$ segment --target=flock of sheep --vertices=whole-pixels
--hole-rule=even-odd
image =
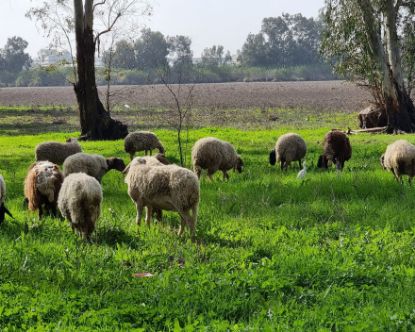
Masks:
[[[80,145],[76,139],[69,139],[66,143],[48,142],[39,144],[35,151],[36,162],[30,166],[24,184],[25,201],[31,211],[39,210],[39,219],[46,213],[53,216],[58,216],[58,209],[63,217],[68,220],[71,227],[85,239],[89,239],[100,213],[103,196],[101,184],[102,177],[111,169],[123,172],[128,189],[128,194],[136,206],[137,212],[136,223],[140,225],[144,209],[146,207],[146,221],[149,226],[154,215],[161,220],[163,210],[176,211],[182,219],[178,235],[182,234],[187,225],[194,240],[200,194],[199,180],[203,169],[207,171],[209,178],[217,171],[222,171],[224,180],[229,178],[228,171],[232,169],[241,173],[244,166],[242,159],[230,143],[211,137],[203,138],[197,141],[192,149],[192,159],[193,171],[170,163],[164,155],[165,149],[156,136],[152,132],[137,131],[128,135],[124,142],[124,149],[130,156],[131,162],[126,166],[121,158],[105,158],[100,155],[83,153]],[[415,146],[405,140],[398,140],[388,146],[385,153],[381,158],[383,168],[392,171],[396,179],[402,183],[402,175],[408,175],[410,183],[415,173]],[[342,170],[346,161],[351,158],[352,149],[348,136],[341,131],[332,130],[325,136],[323,144],[323,153],[319,158],[317,166],[326,169],[335,163],[337,170]],[[274,165],[279,162],[282,170],[286,170],[291,163],[298,161],[300,169],[307,150],[306,143],[298,134],[289,133],[279,137],[269,156],[270,165]],[[0,225],[4,220],[5,214],[12,215],[5,205],[6,189],[4,178],[0,175]],[[146,152],[144,157],[134,157],[139,150]],[[151,156],[152,149],[159,149],[158,155]],[[58,167],[63,164],[63,173]]]

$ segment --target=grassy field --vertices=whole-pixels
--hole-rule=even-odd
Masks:
[[[215,136],[232,142],[243,157],[246,167],[243,174],[232,174],[229,182],[223,182],[219,173],[211,183],[204,177],[201,183],[201,199],[197,231],[197,244],[192,243],[187,232],[183,238],[177,238],[178,216],[174,213],[166,213],[162,223],[154,223],[149,229],[143,226],[139,235],[134,221],[135,211],[120,173],[112,172],[103,179],[104,203],[92,244],[82,242],[65,222],[49,218],[39,221],[36,215],[22,209],[22,184],[27,168],[33,160],[34,145],[45,140],[60,140],[77,134],[50,133],[32,136],[0,136],[1,170],[8,184],[8,206],[18,220],[6,220],[0,229],[0,327],[2,331],[27,330],[85,331],[89,330],[170,331],[254,331],[258,330],[281,331],[402,331],[415,329],[415,244],[413,216],[415,189],[406,184],[398,185],[391,175],[380,168],[379,156],[394,136],[372,135],[356,135],[351,137],[353,156],[342,174],[315,170],[323,136],[330,127],[309,129],[292,126],[274,130],[246,130],[219,128],[191,129],[189,146],[200,137]],[[304,181],[296,180],[297,168],[291,168],[286,174],[268,164],[268,153],[279,135],[294,129],[305,138],[309,149],[307,156],[309,171]],[[122,142],[82,142],[85,151],[126,158]],[[167,148],[167,157],[178,160],[174,131],[161,129],[155,131]],[[133,273],[148,272],[155,275],[150,278],[133,278]],[[415,137],[407,135],[408,140],[415,142]]]

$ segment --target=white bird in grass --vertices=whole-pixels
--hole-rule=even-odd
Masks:
[[[127,104],[125,104],[124,107],[128,109],[130,109],[130,106]]]
[[[304,161],[303,164],[303,168],[299,171],[297,175],[297,179],[301,179],[300,180],[304,179],[304,178],[307,173],[306,161]]]

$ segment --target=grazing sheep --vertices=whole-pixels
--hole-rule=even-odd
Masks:
[[[193,146],[191,155],[192,157],[193,170],[200,179],[202,169],[207,169],[209,178],[212,179],[212,175],[218,170],[222,171],[224,180],[229,178],[227,171],[231,169],[237,170],[240,174],[242,172],[244,164],[240,156],[236,152],[235,148],[230,143],[211,137],[207,137],[198,140]]]
[[[12,215],[5,205],[6,191],[6,185],[4,179],[2,175],[0,175],[0,225],[2,224],[5,218],[5,214],[8,214],[12,219],[13,217]]]
[[[102,178],[109,170],[114,169],[121,172],[126,168],[124,161],[121,159],[113,157],[109,158],[104,158],[103,156],[95,154],[77,153],[76,154],[69,156],[65,161],[63,165],[64,171],[64,175],[66,176],[73,173],[85,173],[96,178],[100,183]]]
[[[50,142],[45,142],[40,144],[36,146],[35,153],[36,161],[49,161],[53,163],[58,165],[63,164],[66,158],[72,155],[83,151],[80,145],[77,140],[72,138],[67,140],[66,143]]]
[[[345,161],[347,161],[351,158],[352,154],[352,148],[349,139],[346,134],[340,131],[334,130],[328,133],[327,133],[324,139],[323,146],[324,151],[323,155],[320,155],[317,165],[318,168],[328,169],[331,163],[336,163],[336,170],[342,170],[344,166]]]
[[[132,200],[136,204],[137,212],[136,222],[140,226],[144,207],[147,207],[146,223],[150,226],[153,209],[177,211],[181,217],[181,225],[178,234],[182,235],[186,224],[189,227],[193,241],[195,236],[195,229],[197,221],[197,214],[200,192],[198,179],[194,173],[184,168],[174,165],[162,165],[156,166],[152,165],[144,158],[135,158],[126,171],[127,173],[125,180],[128,186],[128,193]]]
[[[78,232],[82,238],[89,240],[92,232],[94,231],[96,222],[99,217],[100,213],[101,204],[103,197],[101,185],[95,178],[83,173],[73,173],[66,177],[62,185],[58,200],[58,207],[62,214],[69,222],[73,230]]]
[[[149,151],[151,156],[152,150],[157,148],[161,154],[164,154],[165,150],[163,146],[155,134],[151,132],[145,131],[138,131],[128,134],[124,141],[124,147],[126,152],[130,154],[131,161],[134,157],[135,153],[141,151],[145,151],[146,156]]]
[[[385,153],[381,156],[381,163],[384,169],[391,171],[398,182],[403,183],[402,175],[408,175],[410,184],[412,183],[412,179],[415,175],[415,145],[412,144],[405,140],[397,140],[387,146]]]
[[[56,205],[59,191],[61,187],[64,178],[57,165],[47,161],[42,161],[33,164],[29,169],[24,184],[24,191],[25,199],[28,204],[28,208],[32,211],[39,210],[39,218],[41,219],[43,215],[43,207],[45,208],[47,213],[57,217]]]
[[[169,161],[164,155],[159,153],[155,156],[135,157],[131,162],[125,169],[123,173],[127,174],[130,168],[131,167],[141,163],[143,163],[144,159],[147,166],[160,166],[172,164]],[[155,215],[157,220],[161,221],[162,219],[162,210],[154,207],[153,211],[153,215]]]
[[[269,161],[271,165],[275,165],[277,161],[281,163],[281,170],[286,170],[292,161],[299,161],[300,170],[302,167],[302,160],[305,155],[307,150],[305,141],[298,134],[292,133],[288,133],[279,137],[276,143],[275,148],[270,152],[269,157]]]

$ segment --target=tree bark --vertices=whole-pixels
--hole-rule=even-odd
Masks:
[[[77,65],[78,81],[74,86],[79,110],[81,130],[81,139],[88,140],[112,140],[124,138],[128,133],[127,126],[118,121],[111,118],[109,113],[105,109],[99,97],[96,85],[95,70],[95,52],[96,44],[93,31],[93,6],[94,0],[85,0],[85,6],[81,0],[74,0],[75,22],[75,30],[77,50]]]
[[[407,132],[413,132],[415,128],[415,109],[412,101],[404,86],[402,71],[402,67],[397,30],[397,23],[398,9],[394,5],[393,0],[385,0],[384,5],[384,25],[386,52],[384,48],[384,42],[382,39],[382,34],[381,23],[376,20],[375,12],[370,0],[357,0],[359,6],[362,11],[369,46],[375,60],[378,65],[382,83],[383,107],[387,116],[388,128],[388,132],[394,132],[400,130]]]

